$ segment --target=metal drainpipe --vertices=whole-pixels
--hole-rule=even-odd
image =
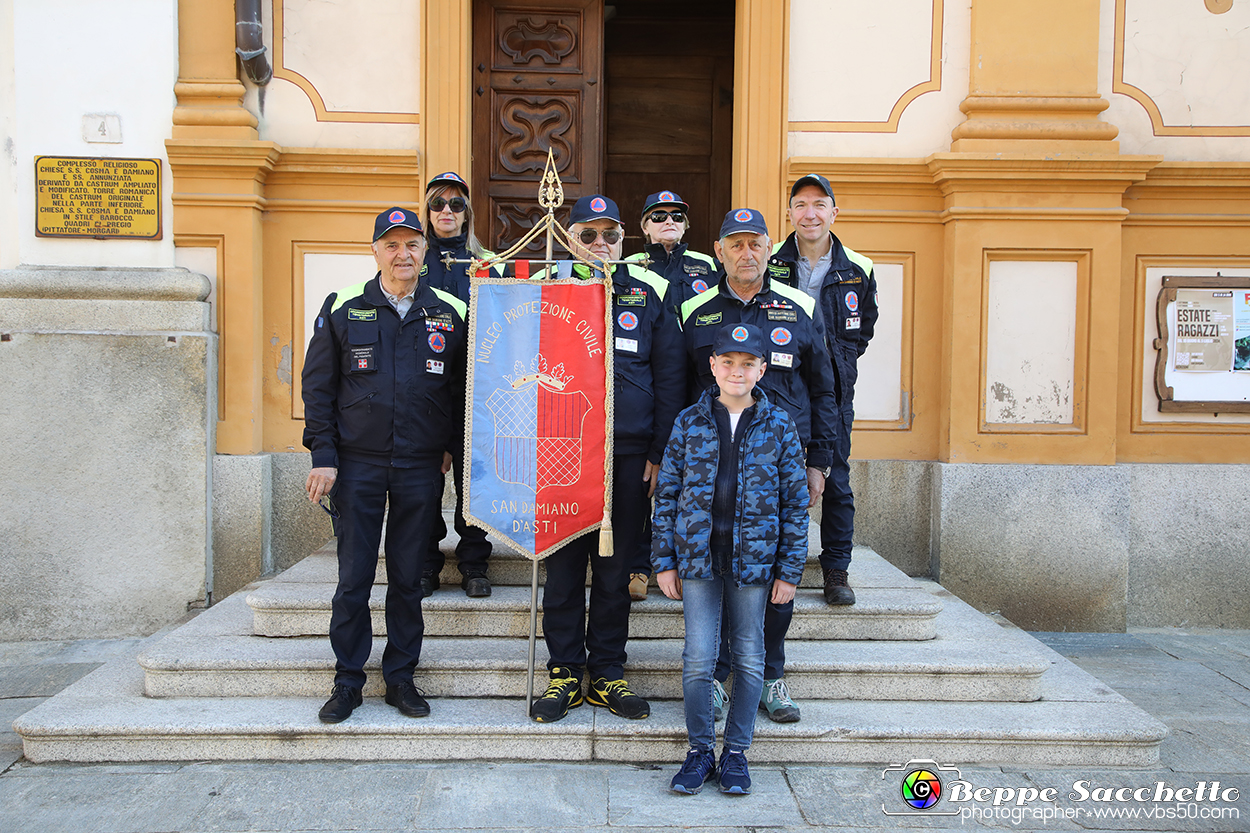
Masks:
[[[266,85],[272,77],[272,68],[265,55],[266,49],[264,44],[260,0],[236,0],[236,53],[239,57],[250,80],[259,85]]]

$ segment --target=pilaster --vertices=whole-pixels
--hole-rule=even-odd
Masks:
[[[212,137],[218,139],[257,139],[257,118],[242,106],[245,88],[238,79],[235,52],[235,16],[233,3],[178,0],[179,50],[179,77],[174,91],[178,101],[172,116],[174,139]]]
[[[426,178],[442,171],[453,170],[472,182],[471,159],[471,96],[475,87],[472,69],[472,3],[467,0],[422,3],[421,93],[420,157]],[[426,118],[427,114],[438,114],[436,118]]]
[[[735,207],[750,206],[764,213],[774,240],[783,238],[786,200],[777,185],[786,181],[787,95],[786,77],[788,54],[789,0],[737,0],[736,17],[732,201]]]

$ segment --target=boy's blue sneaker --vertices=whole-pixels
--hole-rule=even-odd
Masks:
[[[716,773],[716,759],[713,751],[701,751],[693,748],[689,750],[685,761],[677,774],[673,776],[670,786],[671,790],[678,793],[693,795],[700,792],[705,782],[712,779]]]
[[[724,717],[724,711],[728,698],[727,692],[720,681],[713,679],[713,700],[714,722],[720,722]]]
[[[744,753],[724,749],[720,758],[718,778],[720,791],[725,794],[747,795],[751,792],[751,784],[746,757]]]
[[[760,708],[764,708],[772,721],[780,723],[798,722],[801,716],[799,708],[790,697],[787,686],[783,677],[772,680],[764,680],[764,685],[761,695]]]

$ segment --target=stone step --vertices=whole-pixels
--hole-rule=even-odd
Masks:
[[[849,572],[851,585],[857,590],[862,587],[901,588],[912,586],[910,578],[868,547],[856,546],[853,550],[853,559]],[[530,587],[532,582],[533,561],[497,543],[488,565],[488,575],[493,585]],[[323,583],[335,583],[337,579],[336,541],[331,541],[283,573],[278,577],[285,581]],[[434,594],[461,594],[458,561],[454,554],[454,542],[450,536],[442,543],[446,562],[440,574],[441,589]],[[823,588],[823,580],[818,560],[819,544],[812,542],[800,587]],[[375,581],[378,585],[386,583],[385,558],[380,555]],[[539,585],[545,584],[545,562],[539,562]],[[652,577],[650,585],[652,594],[659,592]]]
[[[1039,652],[1015,645],[1005,649],[992,644],[998,628],[966,605],[943,604],[936,626],[938,635],[930,641],[787,640],[787,680],[796,699],[877,699],[1025,701],[1037,699],[1039,679],[1050,664]],[[325,637],[266,638],[252,635],[252,610],[239,593],[205,612],[148,649],[138,659],[146,674],[145,692],[151,697],[254,696],[314,696],[331,689],[335,659]],[[416,683],[433,696],[463,697],[524,696],[528,649],[526,637],[429,637],[425,639]],[[681,638],[651,638],[630,641],[626,674],[634,690],[645,697],[681,698]],[[367,669],[371,674],[367,692],[381,692],[377,671],[385,640],[377,637]],[[546,686],[546,649],[540,639],[536,659],[537,691]]]
[[[432,715],[426,719],[410,720],[371,696],[348,721],[329,727],[315,718],[326,692],[314,697],[182,698],[156,699],[143,696],[144,674],[132,655],[114,660],[21,716],[14,724],[31,762],[246,760],[485,760],[679,762],[687,747],[681,702],[656,700],[650,719],[629,722],[598,708],[583,705],[557,724],[537,724],[524,715],[524,699],[432,699]],[[780,726],[760,716],[751,753],[752,762],[857,763],[885,766],[912,759],[976,762],[985,765],[1151,768],[1158,764],[1158,746],[1167,728],[1056,653],[1016,631],[1006,642],[1021,644],[1031,640],[1050,663],[1037,703],[1013,703],[817,700],[803,702],[803,721]],[[150,653],[156,639],[143,646]]]
[[[936,636],[935,620],[942,603],[920,590],[896,588],[859,588],[856,605],[832,607],[825,603],[821,590],[798,590],[794,617],[788,640],[829,639],[874,640],[928,640]],[[426,636],[529,636],[531,592],[529,587],[495,586],[490,598],[470,599],[459,592],[439,592],[426,599],[422,605]],[[327,636],[335,584],[274,580],[252,592],[245,598],[253,613],[253,633],[260,637]],[[653,588],[646,600],[632,603],[630,615],[630,639],[682,638],[684,634],[681,602],[669,599]],[[386,634],[384,586],[377,586],[369,602],[374,634]],[[541,634],[541,589],[539,593],[539,630]]]

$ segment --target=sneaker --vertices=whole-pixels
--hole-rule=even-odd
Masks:
[[[424,573],[421,578],[421,584],[423,597],[429,597],[440,588],[440,582],[438,573]]]
[[[712,695],[713,697],[713,706],[714,722],[720,722],[724,717],[724,713],[725,707],[728,701],[728,695],[722,683],[714,678]]]
[[[761,698],[760,707],[767,710],[769,718],[775,722],[782,723],[798,722],[800,718],[800,709],[791,699],[784,678],[779,678],[772,680],[765,680]]]
[[[570,669],[562,667],[551,668],[549,685],[541,697],[533,702],[531,709],[531,715],[534,720],[540,722],[554,722],[564,718],[570,709],[581,705],[583,701],[580,677],[573,677]]]
[[[848,575],[847,571],[829,568],[823,568],[824,596],[827,604],[835,606],[840,605],[853,605],[856,600],[854,592],[849,585]]]
[[[673,777],[670,784],[670,789],[674,792],[691,795],[699,793],[706,782],[713,779],[716,773],[716,759],[713,751],[702,751],[691,748],[681,768]]]
[[[319,719],[324,723],[337,723],[341,722],[351,715],[355,708],[362,704],[362,694],[361,689],[342,684],[337,684],[333,687],[330,699],[323,705],[319,712]]]
[[[649,703],[631,691],[626,681],[622,679],[609,681],[603,678],[595,678],[586,696],[586,701],[595,706],[607,707],[613,714],[630,719],[641,719],[650,715]]]
[[[465,575],[461,581],[461,587],[465,592],[467,597],[474,598],[482,598],[491,596],[492,590],[492,586],[488,578],[484,575]]]
[[[649,575],[642,573],[634,573],[630,574],[629,591],[630,597],[632,601],[641,601],[647,598]]]
[[[387,685],[384,699],[387,704],[395,706],[401,714],[410,717],[424,717],[430,714],[430,705],[423,696],[423,692],[410,681],[402,681],[398,683]]]
[[[747,761],[744,752],[723,749],[718,768],[718,780],[720,791],[725,794],[746,795],[751,792],[751,780],[749,774]]]

